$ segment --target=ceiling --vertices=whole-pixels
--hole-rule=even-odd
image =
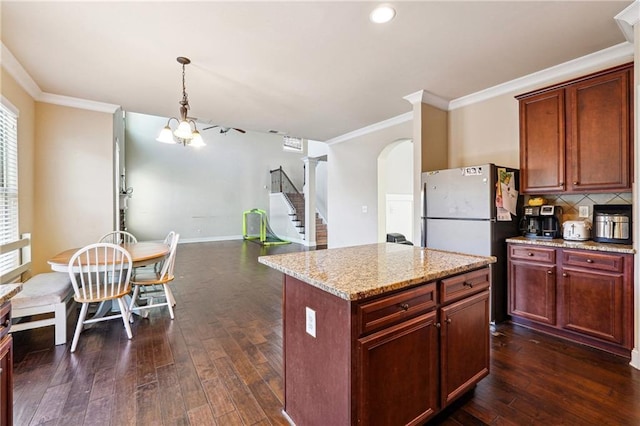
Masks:
[[[625,37],[613,18],[633,1],[450,1],[392,2],[398,14],[389,24],[372,24],[367,18],[375,2],[286,1],[228,2],[198,1],[82,2],[1,0],[1,40],[44,93],[120,105],[127,111],[170,117],[177,115],[181,96],[181,68],[175,57],[186,56],[193,62],[186,67],[186,84],[192,115],[202,122],[259,131],[279,130],[294,136],[324,141],[410,111],[411,105],[404,97],[423,89],[444,100],[453,100],[624,42]]]

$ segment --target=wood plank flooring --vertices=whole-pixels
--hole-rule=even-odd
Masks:
[[[135,338],[128,340],[121,322],[117,320],[99,323],[82,334],[77,351],[71,355],[68,345],[53,346],[53,327],[14,333],[14,425],[287,425],[281,414],[283,402],[282,355],[281,274],[256,262],[259,255],[304,250],[298,245],[263,247],[252,242],[227,241],[223,242],[182,244],[178,248],[174,292],[176,299],[175,320],[171,321],[165,307],[155,311],[146,319],[137,318],[131,328]],[[446,425],[640,425],[640,371],[633,369],[625,359],[508,324],[498,324],[491,337],[491,373],[473,391],[429,423]],[[69,342],[72,338],[76,315],[69,319]]]

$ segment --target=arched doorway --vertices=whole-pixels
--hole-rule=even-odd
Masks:
[[[399,139],[392,142],[384,148],[378,157],[378,242],[385,242],[387,233],[399,233],[404,235],[408,241],[412,241],[413,224],[413,144],[411,139]]]

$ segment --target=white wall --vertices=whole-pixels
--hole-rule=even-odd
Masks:
[[[155,141],[160,129],[166,124],[166,118],[131,113],[127,113],[125,122],[126,134],[126,156],[127,186],[133,187],[132,198],[128,201],[127,228],[141,240],[162,239],[171,229],[181,234],[181,241],[220,240],[242,238],[242,226],[243,212],[257,207],[269,212],[270,171],[281,166],[299,189],[303,186],[303,163],[301,159],[306,153],[295,153],[282,150],[282,136],[248,131],[245,135],[232,130],[222,135],[214,129],[201,132],[207,146],[197,149],[176,144],[165,144]]]
[[[328,162],[328,202],[329,208],[328,245],[331,248],[379,242],[378,229],[378,156],[386,146],[400,139],[412,139],[412,121],[407,121],[387,128],[342,142],[329,145]],[[363,206],[367,208],[363,213]]]
[[[327,180],[327,161],[319,161],[316,166],[316,209],[322,218],[326,221],[328,220],[328,206],[327,199],[328,195]],[[323,142],[308,140],[308,156],[314,158],[328,155],[328,146]]]

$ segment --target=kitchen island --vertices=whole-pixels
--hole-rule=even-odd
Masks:
[[[369,245],[259,257],[259,262],[284,273],[283,302],[284,413],[293,425],[398,425],[423,423],[472,388],[489,373],[489,311],[490,265],[497,260],[493,257],[475,256],[391,243]]]

